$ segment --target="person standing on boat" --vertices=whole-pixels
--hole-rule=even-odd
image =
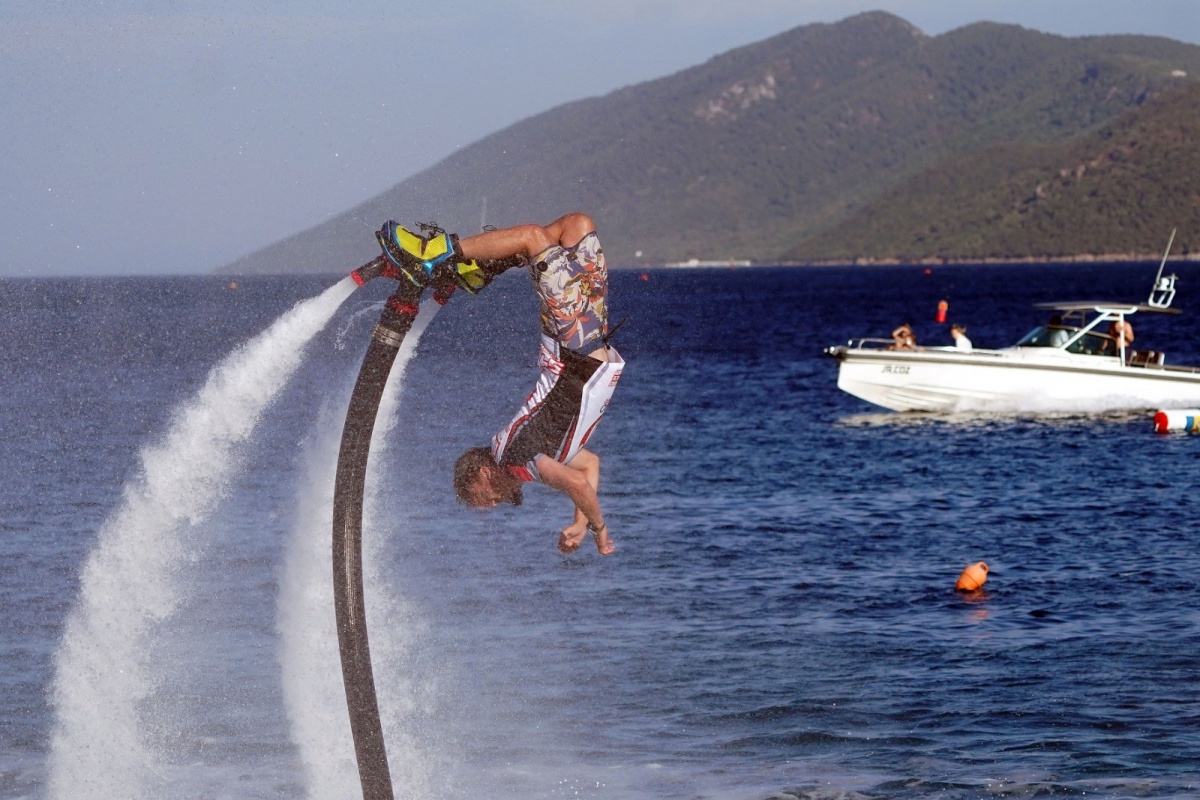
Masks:
[[[966,327],[960,324],[955,324],[951,326],[950,333],[957,349],[964,352],[971,352],[973,348],[972,341],[965,335]]]
[[[461,240],[461,255],[467,259],[490,260],[519,256],[527,265],[539,300],[542,332],[539,356],[540,378],[511,422],[494,436],[490,447],[471,448],[457,460],[453,479],[457,500],[471,507],[486,508],[505,502],[520,506],[524,482],[539,481],[567,495],[575,505],[574,520],[561,532],[558,547],[564,554],[576,551],[590,531],[600,554],[609,555],[615,551],[597,496],[600,470],[600,458],[583,447],[603,416],[623,370],[624,360],[609,343],[606,260],[591,218],[575,212],[544,226],[526,225],[489,231]]]
[[[1134,335],[1132,325],[1128,320],[1123,319],[1119,320],[1113,320],[1108,327],[1108,334],[1113,338],[1116,351],[1113,355],[1120,355],[1121,350],[1128,347],[1134,340]]]

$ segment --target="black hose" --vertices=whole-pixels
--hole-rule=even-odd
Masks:
[[[338,459],[333,508],[333,576],[338,639],[351,728],[364,800],[394,800],[393,792],[370,657],[362,573],[362,520],[364,489],[371,440],[380,400],[401,344],[414,323],[424,289],[433,289],[435,302],[445,303],[458,285],[453,270],[445,270],[428,283],[414,284],[385,253],[350,274],[360,286],[377,277],[397,278],[400,286],[389,299],[366,352],[350,401]],[[477,262],[485,279],[469,291],[477,291],[505,270],[524,261],[515,257]],[[379,236],[387,251],[386,239]]]
[[[352,733],[364,800],[394,800],[370,657],[362,573],[362,523],[364,488],[371,439],[381,397],[399,348],[415,318],[415,305],[400,294],[408,289],[404,286],[390,299],[379,325],[375,328],[349,403],[337,467],[333,508],[333,573],[338,640]]]

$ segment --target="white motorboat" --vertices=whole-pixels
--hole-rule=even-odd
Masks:
[[[1200,368],[1168,364],[1165,353],[1128,347],[1119,333],[1128,317],[1136,313],[1180,313],[1169,307],[1174,297],[1176,276],[1162,277],[1162,264],[1149,299],[1145,304],[1092,301],[1037,304],[1036,308],[1058,312],[1050,324],[1036,328],[1012,346],[996,350],[986,349],[961,350],[954,347],[904,348],[890,339],[853,339],[845,345],[827,348],[825,352],[839,361],[838,388],[867,401],[895,411],[981,411],[1082,412],[1195,407],[1200,405]]]

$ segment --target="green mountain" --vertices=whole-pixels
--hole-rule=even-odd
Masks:
[[[900,183],[943,161],[998,143],[1025,145],[1062,143],[1102,125],[1200,74],[1200,48],[1160,38],[1120,36],[1071,39],[985,22],[931,38],[893,15],[873,11],[832,24],[807,25],[722,55],[674,75],[561,106],[493,134],[347,212],[227,266],[229,272],[331,271],[362,263],[377,253],[371,233],[384,219],[435,220],[460,235],[477,232],[485,197],[489,224],[550,220],[566,210],[584,209],[597,220],[614,265],[676,261],[694,257],[774,260],[840,223]]]
[[[969,154],[952,158],[900,184],[840,224],[808,238],[785,254],[785,258],[803,261],[864,258],[909,260],[1043,257],[1058,258],[1088,254],[1113,257],[1156,257],[1172,227],[1179,227],[1173,253],[1194,254],[1200,247],[1200,139],[1200,84],[1192,84],[1148,101],[1144,106],[1093,132],[1061,145],[991,145]]]

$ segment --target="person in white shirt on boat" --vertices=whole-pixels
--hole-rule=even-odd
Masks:
[[[1061,347],[1070,339],[1070,332],[1063,326],[1063,320],[1061,315],[1056,314],[1051,317],[1047,326],[1049,333],[1048,346],[1053,347]]]
[[[964,325],[958,324],[951,325],[950,333],[957,349],[964,352],[971,352],[973,348],[972,343],[965,333],[966,329]]]

